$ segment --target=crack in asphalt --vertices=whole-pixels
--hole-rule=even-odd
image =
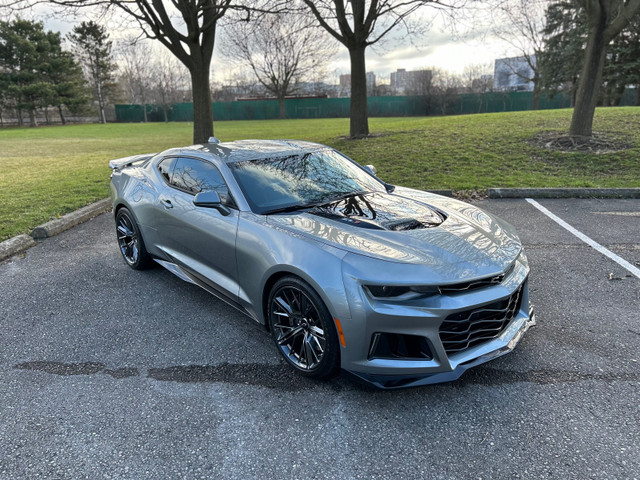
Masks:
[[[285,365],[247,364],[237,364],[224,363],[217,365],[195,365],[173,366],[161,368],[148,368],[146,377],[158,381],[185,383],[226,383],[251,385],[290,391],[302,390],[328,386],[334,390],[341,390],[343,387],[337,378],[322,382],[298,375]],[[475,385],[491,386],[520,383],[533,383],[541,385],[562,384],[583,381],[598,381],[608,383],[623,381],[640,381],[640,372],[592,373],[546,369],[533,370],[523,372],[482,367],[478,367],[468,371],[458,380],[448,385],[455,387],[465,387]],[[48,361],[32,361],[14,365],[14,369],[38,371],[63,376],[105,374],[117,379],[122,379],[141,375],[137,368],[127,367],[108,370],[104,364],[96,362],[67,363]]]

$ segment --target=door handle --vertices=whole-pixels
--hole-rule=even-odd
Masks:
[[[168,208],[173,208],[173,206],[170,200],[162,199],[161,198],[160,202],[165,208],[170,209]]]

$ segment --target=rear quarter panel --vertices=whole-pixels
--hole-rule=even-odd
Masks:
[[[155,212],[158,202],[158,190],[143,168],[135,167],[130,167],[114,171],[111,178],[111,198],[115,216],[118,209],[123,206],[131,211],[140,229],[146,249],[150,254],[164,258],[162,252],[156,248],[158,240],[157,230],[153,227]]]

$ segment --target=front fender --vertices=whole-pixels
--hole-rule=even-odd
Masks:
[[[345,254],[342,250],[323,244],[270,225],[261,216],[246,212],[241,212],[236,249],[237,255],[239,283],[243,288],[240,292],[240,301],[251,314],[262,323],[266,324],[262,307],[265,294],[265,286],[274,275],[291,274],[299,277],[311,285],[324,301],[332,316],[340,318],[348,317],[349,311],[342,280],[341,261]]]

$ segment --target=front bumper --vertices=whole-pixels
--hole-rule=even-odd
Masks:
[[[480,346],[477,350],[466,352],[470,360],[453,362],[449,371],[442,371],[437,373],[417,375],[413,374],[403,375],[399,373],[395,375],[380,375],[350,371],[349,373],[360,379],[381,389],[393,389],[406,388],[453,381],[457,380],[465,371],[511,352],[519,342],[530,327],[536,324],[535,316],[532,305],[530,306],[528,316],[519,316],[514,319],[499,337]]]
[[[358,378],[383,389],[403,388],[452,381],[457,379],[468,369],[496,358],[513,350],[528,329],[535,324],[535,316],[529,300],[528,277],[529,270],[526,258],[523,254],[516,262],[512,271],[501,284],[466,292],[449,295],[441,295],[412,302],[381,302],[367,296],[363,291],[361,283],[352,276],[344,278],[351,307],[352,317],[346,326],[343,322],[346,347],[341,350],[342,368]],[[441,327],[447,320],[459,314],[490,309],[503,302],[507,302],[518,295],[517,307],[511,310],[502,328],[487,338],[476,341],[466,348],[452,349],[444,346]],[[371,356],[372,341],[379,332],[392,336],[404,336],[424,340],[428,353],[425,358],[405,357],[395,355]]]

